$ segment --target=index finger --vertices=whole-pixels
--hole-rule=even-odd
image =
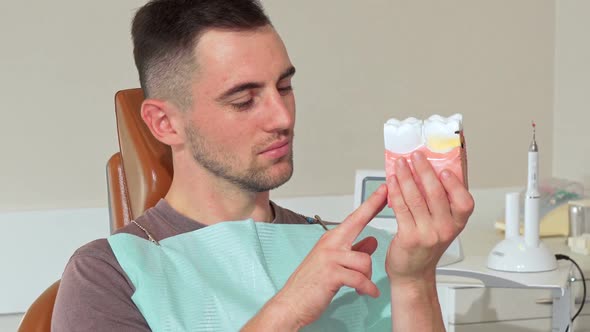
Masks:
[[[387,194],[387,189],[385,184],[382,184],[369,198],[354,211],[338,226],[333,231],[335,240],[350,247],[354,241],[370,221],[385,207]]]

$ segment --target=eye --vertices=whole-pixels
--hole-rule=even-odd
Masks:
[[[253,104],[254,103],[254,99],[252,98],[244,102],[234,103],[229,104],[235,109],[239,111],[245,111],[249,109]]]
[[[280,94],[284,96],[292,92],[293,91],[293,87],[291,85],[287,85],[289,86],[279,87],[277,88]]]
[[[230,101],[229,104],[234,110],[239,111],[246,111],[251,108],[252,108],[255,103],[255,101],[257,97],[254,91],[249,90]]]

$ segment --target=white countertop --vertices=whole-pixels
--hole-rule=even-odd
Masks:
[[[507,282],[501,283],[495,286],[516,287],[520,284],[533,288],[563,288],[568,280],[571,263],[563,261],[558,261],[558,269],[553,271],[534,273],[515,273],[495,271],[487,268],[487,256],[494,246],[503,239],[503,235],[491,227],[484,227],[478,224],[467,226],[460,237],[465,257],[463,261],[443,267],[447,270],[471,270],[475,274],[482,273],[490,276],[513,281],[514,285]],[[566,238],[560,237],[542,238],[542,240],[554,254],[566,254],[578,263],[587,277],[590,273],[590,257],[571,252],[566,243]],[[442,284],[457,287],[482,287],[483,283],[478,280],[446,275],[441,275],[436,279]],[[495,284],[493,280],[488,280],[488,285]]]

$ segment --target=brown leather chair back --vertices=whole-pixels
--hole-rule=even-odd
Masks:
[[[120,90],[115,96],[115,105],[120,151],[114,154],[107,163],[107,176],[109,211],[111,222],[111,233],[122,227],[157,203],[159,199],[164,197],[170,186],[172,178],[172,161],[170,148],[155,139],[141,118],[140,110],[144,97],[141,89]],[[58,281],[52,285],[32,304],[24,315],[18,330],[20,332],[49,332],[51,328],[51,317],[59,285]]]
[[[171,184],[173,172],[171,152],[170,147],[155,139],[141,118],[140,110],[144,97],[141,89],[120,90],[115,96],[115,105],[120,151],[120,155],[115,154],[107,164],[107,174],[109,189],[109,208],[111,219],[111,230],[116,230],[142,214],[145,210],[155,205],[167,192]]]
[[[120,152],[116,152],[107,162],[107,183],[108,201],[110,225],[111,233],[114,233],[117,229],[121,228],[130,222],[131,218],[131,210],[129,206],[128,190],[124,173],[122,160]]]
[[[24,315],[18,328],[18,332],[49,332],[51,328],[51,319],[55,301],[60,281],[56,281],[37,298]]]

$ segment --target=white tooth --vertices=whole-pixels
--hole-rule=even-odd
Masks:
[[[415,118],[408,118],[401,122],[396,119],[391,119],[386,122],[384,126],[384,136],[386,149],[394,153],[403,154],[410,152],[424,144],[422,133],[422,128],[423,122]]]
[[[399,125],[400,123],[400,121],[394,118],[389,119],[386,123],[387,124],[395,125]]]
[[[457,129],[454,131],[460,130],[462,122],[462,115],[458,113],[446,118],[436,114],[431,116],[426,121],[425,119],[425,123],[432,122],[437,122],[442,123],[449,126],[449,128],[453,127]]]
[[[446,118],[443,117],[437,114],[435,114],[431,116],[426,120],[424,121],[436,121],[445,122]]]
[[[460,129],[462,129],[462,126],[463,118],[462,114],[458,113],[457,113],[453,115],[448,118],[453,119],[459,122],[460,126]]]
[[[460,145],[460,136],[456,133],[462,129],[462,114],[456,114],[448,118],[445,118],[438,115],[434,115],[432,116],[424,122],[424,134],[427,147],[434,152],[445,153]]]

